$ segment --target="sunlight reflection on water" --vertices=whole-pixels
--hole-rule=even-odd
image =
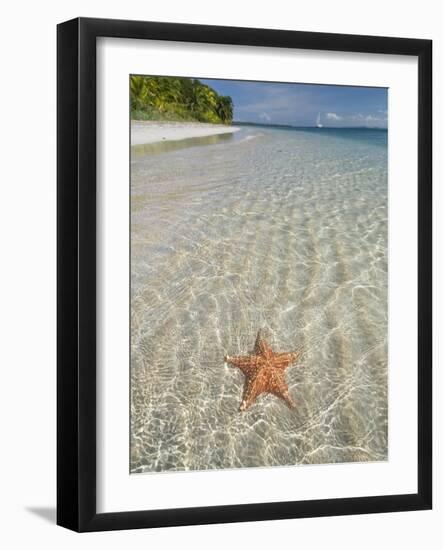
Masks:
[[[138,150],[132,156],[131,179],[131,472],[143,472],[387,460],[387,158],[386,133],[295,131],[245,128],[236,134],[204,138],[204,142],[166,142]],[[258,330],[262,328],[275,351],[302,350],[301,360],[286,371],[286,380],[297,407],[293,411],[272,395],[261,396],[247,412],[238,412],[243,389],[244,374],[223,362],[223,356],[250,353]]]

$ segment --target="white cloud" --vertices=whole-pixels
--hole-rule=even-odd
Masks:
[[[329,120],[335,121],[339,121],[343,119],[343,117],[336,114],[337,113],[332,112],[328,112],[327,114],[326,112],[326,118]]]
[[[340,116],[337,119],[333,116],[327,116],[331,114],[333,115],[336,113],[329,113],[326,115],[329,121],[330,120],[334,122],[341,121],[342,125],[346,125],[355,126],[353,125],[362,126],[373,127],[377,128],[382,127],[386,127],[387,117],[386,115],[368,114],[358,113]]]

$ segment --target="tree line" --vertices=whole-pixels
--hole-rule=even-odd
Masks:
[[[134,75],[130,76],[131,118],[145,120],[181,120],[228,124],[232,123],[233,113],[233,103],[231,97],[220,95],[210,87],[202,83],[198,79],[169,77],[157,77]]]

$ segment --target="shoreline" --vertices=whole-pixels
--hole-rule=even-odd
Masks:
[[[214,124],[194,122],[177,122],[147,121],[131,120],[131,146],[151,144],[164,141],[177,141],[192,138],[203,137],[222,134],[233,133],[239,131],[241,127],[231,126],[227,126],[220,124]]]

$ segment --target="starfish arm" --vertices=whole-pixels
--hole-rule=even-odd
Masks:
[[[256,400],[259,395],[267,391],[266,388],[266,380],[264,376],[259,373],[256,377],[252,378],[248,378],[245,388],[241,405],[239,410],[243,411],[250,407],[252,403]]]
[[[281,369],[285,369],[291,364],[298,359],[300,352],[291,352],[287,353],[274,353],[274,367]]]
[[[291,396],[290,397],[288,386],[283,377],[282,371],[276,370],[273,375],[270,379],[269,386],[269,391],[278,397],[284,400],[290,408],[295,408],[295,403]]]
[[[253,374],[257,368],[258,360],[257,356],[230,356],[225,356],[225,360],[227,363],[240,369],[248,376]]]
[[[281,395],[281,398],[285,401],[289,408],[294,409],[296,406],[295,402],[290,395],[288,391]]]
[[[254,347],[255,353],[260,354],[265,357],[269,358],[273,356],[273,352],[271,348],[267,343],[261,336],[261,331],[259,331],[257,335],[256,341]]]

